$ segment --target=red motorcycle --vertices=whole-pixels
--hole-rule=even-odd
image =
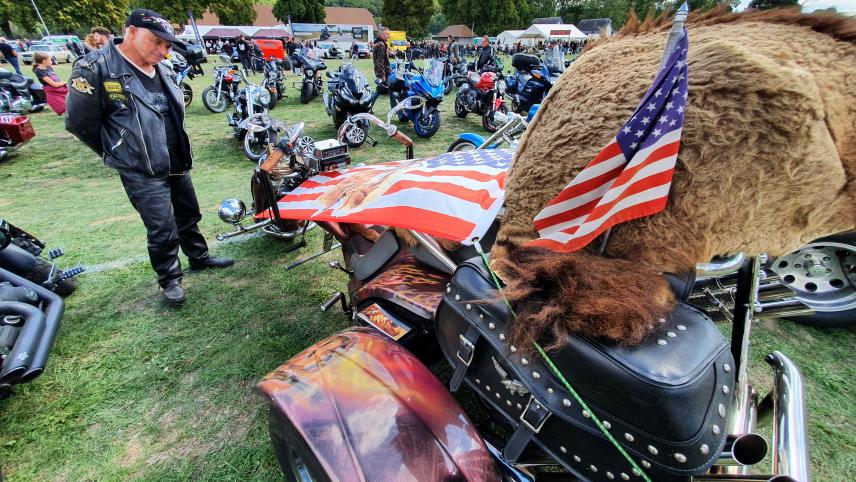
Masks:
[[[486,71],[480,74],[472,71],[467,74],[467,81],[460,86],[457,91],[454,106],[456,115],[460,118],[465,118],[470,112],[482,116],[482,125],[488,132],[493,133],[498,129],[499,123],[494,118],[494,114],[498,112],[504,114],[508,114],[508,108],[504,100],[506,84],[501,72]]]
[[[478,246],[491,247],[497,226],[493,226],[476,245],[447,249],[428,235],[373,225],[316,221],[326,232],[327,250],[334,240],[341,245],[344,265],[332,260],[328,265],[348,276],[347,293],[337,292],[320,306],[324,312],[340,304],[342,312],[358,325],[318,342],[267,375],[258,386],[270,402],[270,436],[286,480],[461,480],[486,481],[581,480],[715,481],[720,480],[782,481],[809,480],[804,405],[799,370],[779,351],[766,356],[776,380],[768,403],[760,403],[747,378],[748,348],[754,307],[771,302],[758,287],[760,261],[738,257],[702,267],[700,275],[735,280],[738,298],[730,344],[708,316],[688,303],[696,279],[668,276],[680,301],[657,335],[634,348],[574,336],[559,350],[549,354],[511,344],[506,336],[508,324],[516,322]],[[747,468],[765,459],[768,442],[755,432],[757,419],[774,417],[773,475],[747,475]],[[489,420],[476,426],[450,393],[465,386],[475,394]],[[440,360],[449,364],[448,389],[428,368]],[[393,129],[387,131],[410,150],[412,141]]]

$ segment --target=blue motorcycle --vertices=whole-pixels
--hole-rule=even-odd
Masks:
[[[456,140],[452,142],[446,152],[474,150],[477,149],[494,149],[499,147],[504,143],[514,150],[516,149],[520,138],[527,128],[529,124],[539,108],[541,104],[536,104],[531,107],[529,113],[525,119],[520,115],[514,113],[504,114],[501,112],[494,113],[494,124],[500,126],[490,137],[486,138],[478,134],[472,133],[461,133]]]
[[[412,104],[420,106],[416,108],[403,110],[401,115],[407,120],[413,122],[415,131],[418,136],[424,138],[429,138],[437,132],[440,126],[440,116],[439,105],[443,99],[445,87],[444,82],[444,63],[434,59],[429,62],[427,70],[414,65],[412,61],[407,62],[403,65],[397,62],[391,65],[392,70],[388,78],[388,85],[393,86],[397,80],[401,79],[404,83],[404,88],[391,93],[399,103],[410,97],[419,97],[422,101]]]
[[[521,114],[530,110],[533,105],[541,103],[565,69],[565,63],[559,47],[545,50],[543,63],[537,56],[526,54],[517,54],[512,57],[512,65],[515,69],[515,73],[506,77],[506,92],[511,98],[512,111]]]

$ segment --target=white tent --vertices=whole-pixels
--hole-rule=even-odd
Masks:
[[[497,35],[497,41],[504,45],[510,45],[516,42],[518,37],[525,31],[523,30],[506,30]]]
[[[577,40],[579,41],[588,39],[586,34],[585,34],[572,24],[533,24],[518,37],[518,40],[531,44],[541,40],[545,41],[558,40],[568,40],[572,41]]]

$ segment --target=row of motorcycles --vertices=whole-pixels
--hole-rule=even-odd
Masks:
[[[47,103],[46,95],[40,83],[32,78],[13,73],[4,68],[0,68],[0,161],[16,151],[36,135],[26,114],[43,111]]]

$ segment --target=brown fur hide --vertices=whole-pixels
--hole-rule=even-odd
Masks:
[[[508,283],[511,300],[521,315],[514,339],[518,344],[550,331],[557,337],[564,330],[630,343],[638,342],[672,306],[663,295],[668,286],[658,272],[684,273],[715,256],[739,252],[785,254],[815,238],[856,227],[856,20],[826,15],[803,15],[789,10],[762,13],[704,15],[689,20],[689,95],[680,151],[668,204],[662,213],[614,226],[603,258],[580,253],[562,255],[521,248],[522,244],[537,236],[532,218],[602,149],[629,118],[654,77],[669,33],[667,21],[629,22],[631,34],[600,42],[584,53],[556,83],[521,142],[507,185],[506,214],[492,254],[494,266]],[[596,240],[585,250],[591,253],[600,240]]]

